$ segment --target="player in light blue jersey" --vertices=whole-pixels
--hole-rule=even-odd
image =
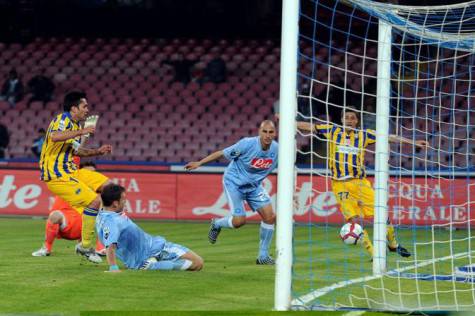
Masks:
[[[274,230],[275,216],[269,195],[260,184],[277,166],[278,144],[274,140],[276,136],[275,124],[271,120],[266,120],[261,123],[259,130],[259,136],[243,138],[235,144],[222,150],[213,153],[199,161],[187,163],[185,170],[193,170],[207,163],[223,157],[231,161],[225,171],[223,178],[223,186],[232,215],[222,218],[212,220],[208,236],[210,243],[214,244],[222,228],[238,228],[246,224],[246,215],[244,205],[245,200],[253,211],[257,211],[261,216],[259,252],[256,264],[274,265],[275,261],[268,253]]]
[[[203,259],[194,252],[183,246],[166,241],[162,236],[152,236],[146,233],[123,213],[126,200],[125,188],[116,184],[110,184],[105,186],[101,194],[103,206],[97,217],[96,224],[96,228],[99,238],[106,248],[106,253],[110,272],[120,272],[116,259],[117,256],[129,269],[156,270],[184,270],[199,271],[203,266]]]

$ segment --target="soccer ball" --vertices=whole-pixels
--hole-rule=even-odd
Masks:
[[[341,228],[340,232],[340,236],[342,240],[345,244],[354,245],[356,245],[359,241],[363,234],[363,229],[359,224],[355,223],[347,223]]]

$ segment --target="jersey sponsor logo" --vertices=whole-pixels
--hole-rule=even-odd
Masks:
[[[251,167],[257,169],[268,169],[272,166],[273,162],[273,159],[269,158],[268,159],[264,158],[253,158],[251,162]]]
[[[65,127],[65,121],[63,120],[62,119],[59,123],[58,130],[60,131],[64,131]]]
[[[341,146],[337,146],[337,150],[339,153],[348,154],[358,154],[359,152],[359,148],[351,146],[345,146],[339,145]]]

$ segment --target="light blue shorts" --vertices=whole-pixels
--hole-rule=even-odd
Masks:
[[[163,245],[163,248],[155,254],[144,261],[142,265],[138,268],[141,270],[152,270],[154,269],[153,265],[155,264],[152,262],[163,261],[176,261],[180,259],[180,257],[190,251],[187,247],[167,241],[163,244],[163,241],[159,241],[156,243],[157,247]]]
[[[177,260],[186,253],[190,251],[187,247],[175,243],[169,242],[167,241],[164,246],[162,250],[159,254],[157,259],[160,260]]]
[[[271,203],[270,197],[266,191],[261,185],[255,186],[250,185],[248,186],[243,186],[239,187],[229,181],[223,180],[223,186],[228,202],[231,212],[232,216],[246,216],[244,204],[245,200],[254,212],[261,208]]]

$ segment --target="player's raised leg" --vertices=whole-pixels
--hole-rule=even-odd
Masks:
[[[222,228],[232,229],[241,227],[246,224],[246,214],[244,206],[244,200],[245,196],[243,192],[241,192],[239,188],[230,182],[226,181],[223,181],[223,189],[228,201],[229,207],[231,211],[231,214],[225,217],[217,219],[212,219],[210,229],[208,235],[209,242],[213,244],[216,243],[217,238]]]

